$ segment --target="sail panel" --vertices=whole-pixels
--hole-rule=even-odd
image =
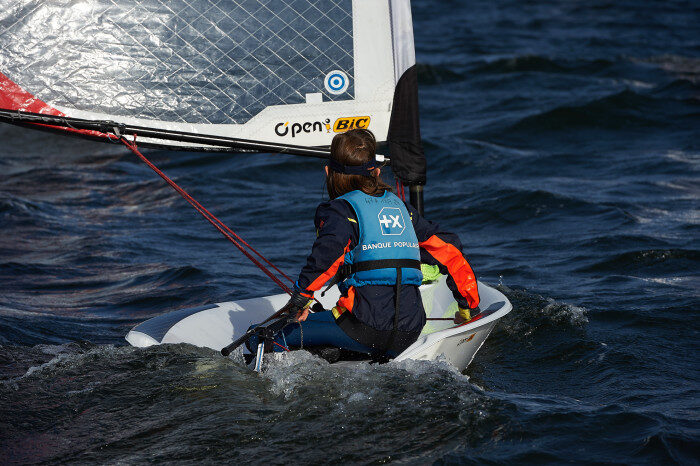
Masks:
[[[387,141],[391,122],[394,135],[404,120],[391,113],[397,107],[403,115],[418,95],[414,86],[397,94],[397,85],[415,62],[409,0],[141,0],[130,2],[107,0],[83,0],[76,2],[57,0],[16,0],[0,11],[0,107],[5,110],[33,110],[22,103],[28,99],[45,103],[40,112],[93,121],[112,121],[136,127],[246,140],[245,149],[283,145],[302,147],[328,147],[334,134],[357,127],[371,128],[380,142]],[[225,148],[182,140],[144,137],[139,142],[178,149],[221,150]],[[416,150],[398,151],[396,157],[416,156]],[[391,146],[406,144],[401,135]]]
[[[0,56],[0,70],[41,99],[57,106],[118,116],[198,124],[244,124],[268,106],[305,103],[307,93],[321,93],[324,101],[352,100],[354,91],[353,72],[352,0],[287,0],[283,2],[250,1],[228,2],[209,0],[143,0],[139,2],[86,1],[70,3],[23,0],[0,15],[0,31],[3,52]],[[349,79],[347,90],[340,94],[329,93],[322,80],[330,70],[342,70]]]

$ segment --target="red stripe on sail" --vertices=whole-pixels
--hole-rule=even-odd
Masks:
[[[14,110],[58,116],[66,116],[66,115],[50,105],[26,91],[4,74],[0,72],[0,108],[10,110]],[[91,130],[86,130],[55,126],[46,124],[34,123],[34,125],[61,130],[71,133],[95,137],[107,138],[112,139],[111,135]]]
[[[64,114],[23,89],[0,71],[0,108],[53,115],[58,116],[65,116]]]

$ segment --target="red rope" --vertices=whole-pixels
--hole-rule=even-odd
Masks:
[[[405,195],[404,186],[401,180],[397,177],[396,180],[396,191],[397,195],[401,200],[405,202]]]
[[[290,350],[286,347],[274,341],[273,340],[273,344],[277,345],[278,346],[288,352],[290,352]]]
[[[128,148],[155,172],[174,189],[215,227],[220,233],[230,241],[249,259],[257,266],[288,294],[292,294],[292,290],[276,276],[264,265],[249,253],[243,246],[244,245],[285,278],[291,282],[293,281],[260,253],[251,246],[193,198],[142,154],[138,149],[136,145],[136,135],[134,135],[134,143],[130,142],[123,137],[121,139],[125,146]]]

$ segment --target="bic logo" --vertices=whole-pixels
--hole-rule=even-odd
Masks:
[[[398,235],[402,234],[405,228],[405,224],[401,210],[399,208],[389,207],[383,207],[378,215],[378,218],[382,234],[383,235]]]
[[[333,131],[336,132],[344,132],[353,129],[364,129],[368,128],[370,121],[370,116],[360,116],[358,117],[342,117],[337,119],[334,124]]]

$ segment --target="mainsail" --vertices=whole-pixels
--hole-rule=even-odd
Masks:
[[[143,0],[128,2],[105,0],[59,1],[17,0],[5,5],[0,13],[0,120],[46,128],[64,128],[84,137],[94,137],[105,130],[136,134],[141,145],[189,150],[281,152],[326,156],[333,135],[351,128],[368,128],[389,147],[393,171],[407,184],[418,185],[425,183],[425,165],[418,122],[417,85],[410,0]]]

